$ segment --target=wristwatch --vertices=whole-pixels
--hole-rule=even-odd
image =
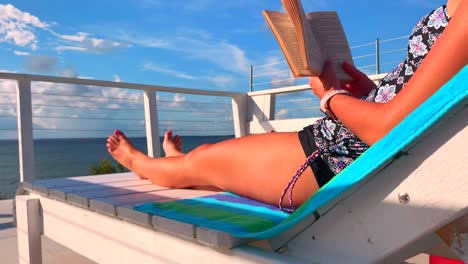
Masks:
[[[351,93],[347,91],[342,89],[337,89],[339,90],[333,90],[326,93],[322,98],[320,102],[320,108],[322,112],[326,114],[326,115],[335,119],[337,119],[336,118],[329,106],[329,102],[333,96],[337,95],[338,94],[342,94],[351,95]]]

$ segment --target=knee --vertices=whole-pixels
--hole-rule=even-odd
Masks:
[[[188,153],[184,156],[183,169],[187,175],[188,175],[199,184],[206,181],[205,176],[209,174],[209,167],[206,166],[207,162],[210,158],[210,150],[214,144],[203,144]]]
[[[202,161],[213,145],[214,144],[202,144],[196,148],[185,155],[184,164],[185,165],[190,165],[191,167]]]

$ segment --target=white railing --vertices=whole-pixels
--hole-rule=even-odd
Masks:
[[[35,179],[35,171],[33,133],[33,120],[31,82],[40,82],[70,84],[74,84],[112,88],[139,90],[143,92],[143,99],[148,155],[152,157],[159,157],[161,154],[160,150],[158,108],[157,92],[166,92],[184,94],[223,97],[231,98],[232,112],[232,119],[235,137],[239,137],[249,134],[267,132],[271,130],[279,131],[286,131],[297,130],[309,124],[318,117],[308,115],[306,118],[275,120],[275,106],[276,96],[310,89],[309,85],[303,85],[259,91],[246,94],[242,93],[204,90],[162,86],[131,83],[104,81],[88,79],[58,77],[0,72],[0,79],[17,81],[16,97],[18,133],[19,155],[19,182]],[[376,82],[383,78],[384,74],[369,76]],[[297,101],[304,101],[296,99],[289,100],[291,104]],[[58,95],[53,93],[46,93],[50,95]],[[313,108],[318,108],[314,104]]]
[[[196,95],[231,97],[233,116],[234,130],[236,137],[245,135],[246,94],[241,93],[203,90],[151,85],[131,83],[106,81],[87,79],[35,75],[11,73],[0,73],[0,79],[16,81],[17,85],[16,93],[17,97],[16,103],[17,109],[18,138],[19,150],[19,170],[20,182],[27,180],[31,180],[35,178],[34,146],[33,141],[33,120],[31,82],[41,82],[82,85],[139,90],[143,91],[143,98],[148,155],[152,157],[158,157],[161,155],[159,137],[158,108],[156,97],[156,92],[166,92]]]

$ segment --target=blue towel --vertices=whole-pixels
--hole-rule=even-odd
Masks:
[[[331,181],[324,186],[305,203],[292,214],[287,215],[275,209],[259,203],[249,202],[247,198],[236,201],[227,198],[230,194],[223,194],[216,198],[212,197],[189,199],[166,203],[148,203],[134,208],[138,210],[189,223],[229,233],[236,237],[244,238],[267,239],[275,236],[289,229],[343,193],[380,169],[393,160],[398,153],[405,150],[426,132],[449,113],[457,110],[468,103],[468,65],[398,125],[386,136],[375,144]]]

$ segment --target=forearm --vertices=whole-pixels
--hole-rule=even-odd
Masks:
[[[351,96],[339,94],[335,96],[330,100],[329,105],[336,117],[349,129],[364,142],[369,145],[373,144],[385,135],[386,135],[391,128],[389,129],[387,120],[391,118],[388,114],[388,104],[370,102],[355,98]]]

